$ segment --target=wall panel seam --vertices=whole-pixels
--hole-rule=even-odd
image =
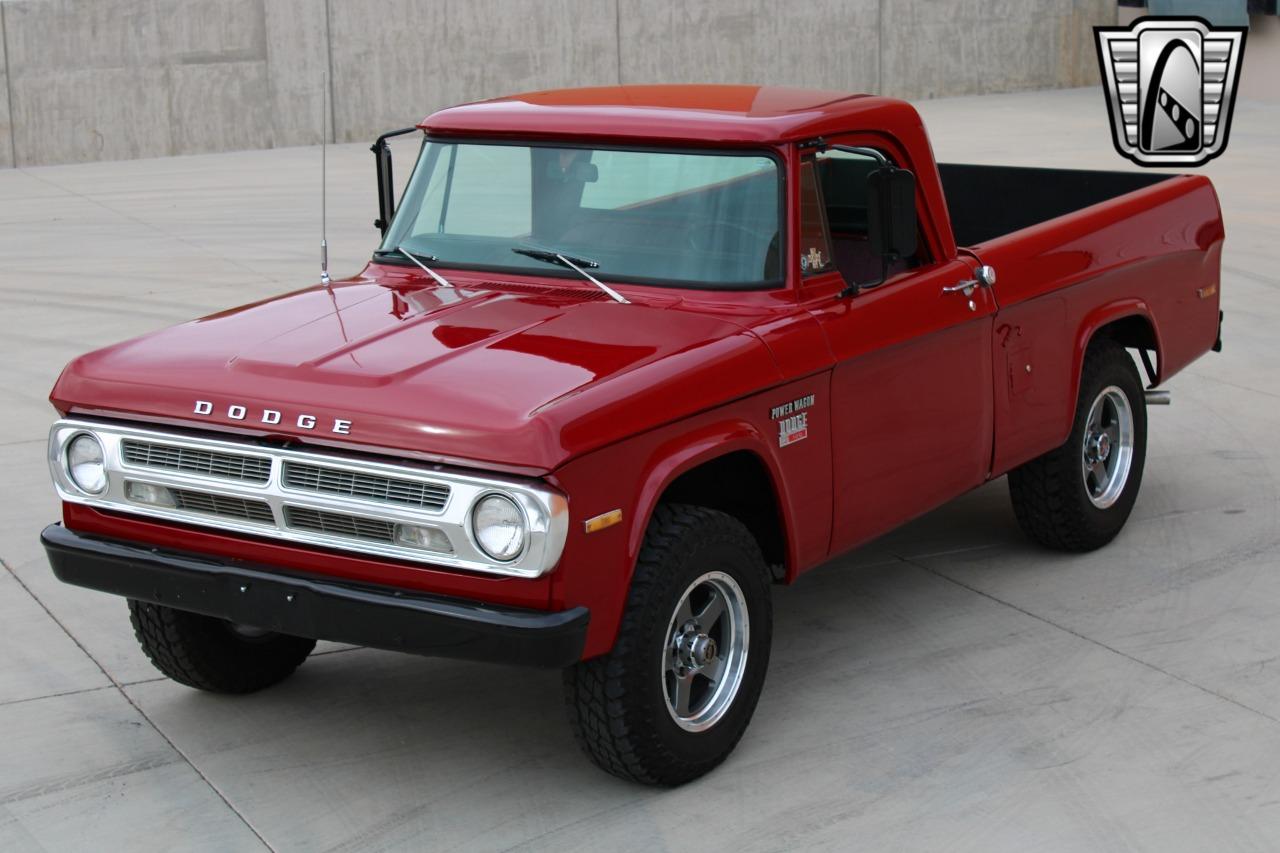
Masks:
[[[877,87],[874,94],[885,95],[884,78],[884,0],[878,0],[877,11]]]
[[[8,114],[8,119],[11,153],[11,165],[16,169],[19,165],[16,149],[16,129],[13,118],[13,77],[9,61],[10,51],[7,39],[7,24],[5,18],[5,8],[4,3],[0,1],[0,45],[4,50],[4,65],[6,89],[6,110]]]
[[[617,82],[619,86],[623,85],[621,46],[622,42],[621,35],[621,25],[620,21],[621,13],[620,8],[621,0],[615,0],[615,48],[616,70]]]
[[[321,139],[336,143],[338,136],[336,129],[337,116],[335,110],[336,106],[334,96],[335,86],[333,70],[333,41],[331,25],[331,0],[323,0],[325,16],[325,45],[327,61],[326,87],[327,91],[321,91],[322,98],[328,98],[327,127],[322,119]]]

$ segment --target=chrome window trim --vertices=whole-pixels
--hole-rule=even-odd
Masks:
[[[540,482],[501,475],[475,476],[430,468],[362,460],[302,450],[263,447],[235,441],[206,438],[78,419],[56,421],[49,433],[48,458],[54,484],[61,500],[105,510],[184,523],[217,530],[423,564],[507,576],[535,578],[551,570],[561,558],[569,527],[567,498]],[[450,495],[441,510],[421,509],[382,501],[284,488],[281,483],[283,463],[288,460],[366,474],[449,486]],[[284,525],[284,505],[441,529],[455,549],[452,554],[290,529]],[[194,449],[270,458],[270,476],[264,484],[124,463],[120,444],[126,437],[165,443]],[[125,482],[130,480],[160,486],[189,489],[266,502],[271,508],[276,523],[271,525],[136,503],[125,497]],[[524,515],[528,525],[524,549],[514,560],[500,564],[486,555],[474,541],[471,515],[477,500],[494,491],[513,499]],[[103,444],[108,487],[96,496],[82,491],[71,480],[65,466],[66,444],[76,435],[87,431]]]

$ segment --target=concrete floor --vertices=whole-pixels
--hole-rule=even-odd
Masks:
[[[600,773],[579,755],[563,719],[558,674],[458,663],[327,645],[282,687],[243,699],[203,695],[158,678],[133,641],[123,601],[56,583],[35,538],[58,513],[42,454],[52,411],[44,398],[63,363],[88,348],[315,281],[318,151],[296,149],[0,172],[0,464],[7,473],[0,542],[0,850],[282,849],[774,850],[804,848],[887,850],[1272,850],[1280,848],[1280,440],[1280,242],[1275,157],[1280,105],[1239,104],[1228,153],[1207,168],[1220,192],[1229,235],[1224,264],[1225,352],[1207,356],[1173,381],[1174,406],[1152,411],[1149,465],[1133,519],[1114,545],[1088,556],[1064,557],[1033,548],[1016,529],[1003,481],[988,486],[778,593],[773,667],[751,729],[731,759],[714,774],[677,792],[641,789]],[[1097,89],[932,101],[922,105],[941,159],[1125,169],[1112,149]],[[330,150],[330,238],[336,271],[356,271],[374,244],[372,159],[363,145]]]

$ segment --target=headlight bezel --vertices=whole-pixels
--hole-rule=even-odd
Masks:
[[[467,530],[476,548],[487,557],[499,564],[509,564],[519,560],[529,546],[531,527],[528,511],[515,494],[496,489],[491,489],[480,494],[473,500],[468,512]],[[505,558],[493,554],[483,543],[477,527],[477,517],[481,507],[489,498],[498,498],[504,500],[515,509],[520,521],[520,546],[512,556]]]
[[[74,433],[64,441],[60,450],[60,456],[62,467],[70,484],[84,495],[96,497],[105,494],[110,486],[110,478],[108,473],[105,442],[90,430],[81,430]],[[100,470],[101,486],[96,489],[89,488],[76,477],[75,470],[76,465],[72,462],[72,448],[82,439],[88,439],[96,446],[98,458],[97,464]]]

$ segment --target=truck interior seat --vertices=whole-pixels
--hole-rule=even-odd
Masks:
[[[880,256],[872,252],[865,233],[843,233],[832,233],[832,248],[835,264],[847,284],[862,284],[879,281],[884,273],[883,262]],[[887,275],[891,276],[915,266],[915,258],[894,260],[889,264]]]

